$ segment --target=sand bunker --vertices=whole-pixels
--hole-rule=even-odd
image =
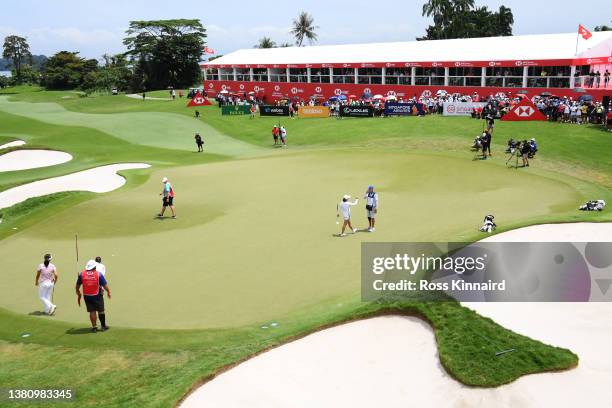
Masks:
[[[21,140],[16,140],[11,142],[10,142],[0,145],[0,150],[9,148],[21,146],[26,144],[26,142]]]
[[[47,150],[17,150],[1,155],[0,156],[0,172],[23,170],[51,166],[61,164],[72,160],[72,155],[64,152]]]
[[[0,209],[9,207],[33,197],[37,197],[67,191],[88,191],[98,193],[108,192],[116,189],[125,184],[125,179],[117,174],[118,171],[134,169],[141,169],[150,167],[150,165],[142,163],[123,163],[103,166],[62,176],[38,181],[19,186],[2,192],[0,192]]]
[[[433,333],[429,325],[415,318],[385,316],[347,324],[319,332],[272,350],[245,362],[208,382],[186,398],[181,407],[217,406],[230,407],[253,407],[289,406],[293,407],[372,406],[403,407],[411,406],[434,407],[541,407],[612,406],[612,395],[608,389],[612,371],[612,355],[606,351],[612,343],[612,303],[561,304],[557,303],[475,303],[466,305],[491,318],[507,328],[551,344],[569,348],[580,356],[579,368],[560,373],[545,373],[523,377],[511,384],[492,389],[469,388],[452,379],[440,365]],[[577,223],[528,227],[487,238],[496,241],[607,241],[611,235],[612,224]]]

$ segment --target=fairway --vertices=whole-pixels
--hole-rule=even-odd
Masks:
[[[1,306],[24,314],[37,310],[38,304],[30,294],[33,263],[42,252],[53,252],[62,280],[70,281],[81,265],[75,265],[74,234],[78,232],[81,261],[102,255],[115,291],[107,306],[116,325],[147,328],[212,328],[254,325],[270,320],[281,320],[301,309],[332,302],[343,295],[358,298],[360,243],[370,241],[460,241],[473,237],[484,213],[496,213],[505,225],[571,210],[580,195],[566,183],[499,166],[437,155],[365,149],[334,149],[305,154],[276,149],[270,157],[177,168],[153,172],[148,181],[139,187],[97,198],[52,216],[35,226],[4,241],[0,251],[5,268],[0,287]],[[362,232],[340,239],[334,236],[339,230],[335,224],[336,202],[343,193],[362,194],[368,184],[376,185],[384,200],[376,234]],[[154,218],[159,206],[158,193],[163,175],[171,178],[177,192],[178,220]],[[71,305],[74,295],[71,281],[57,287],[54,300],[63,305]],[[78,323],[83,320],[83,310],[67,306],[56,319]],[[354,223],[359,229],[367,225],[362,204],[354,209]],[[485,172],[487,184],[479,182]]]

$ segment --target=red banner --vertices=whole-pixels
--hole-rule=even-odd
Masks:
[[[457,93],[465,95],[479,95],[481,100],[491,95],[502,93],[511,97],[519,95],[519,91],[530,99],[544,92],[549,92],[560,97],[571,97],[575,99],[586,94],[577,92],[573,89],[567,88],[512,88],[468,86],[470,87],[436,85],[428,86],[394,85],[338,84],[303,83],[232,81],[216,81],[206,80],[203,85],[211,97],[224,90],[234,93],[247,94],[254,91],[258,98],[264,98],[268,104],[285,97],[306,101],[313,96],[319,99],[326,99],[333,96],[346,95],[344,96],[355,95],[360,98],[365,93],[373,95],[380,94],[384,96],[393,94],[398,98],[408,99],[416,97],[436,95],[440,90],[450,94]],[[591,95],[596,100],[602,100],[603,96],[610,94],[610,90],[603,89],[587,89],[587,95]]]
[[[212,105],[209,100],[198,92],[194,96],[188,104],[187,106],[189,107],[198,106],[203,106]]]
[[[540,112],[537,108],[529,98],[523,98],[518,104],[514,105],[511,109],[507,114],[503,116],[502,121],[543,121],[547,120],[546,116]]]

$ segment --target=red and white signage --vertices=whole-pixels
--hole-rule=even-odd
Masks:
[[[546,116],[540,112],[537,108],[529,98],[523,98],[519,103],[512,107],[510,111],[501,119],[504,121],[543,121],[547,120]]]
[[[211,105],[210,101],[205,97],[198,92],[194,96],[188,104],[187,106],[189,107],[198,106],[204,106]]]

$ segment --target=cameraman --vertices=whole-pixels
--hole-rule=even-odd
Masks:
[[[529,163],[528,158],[531,151],[531,145],[526,141],[528,140],[523,140],[520,145],[519,150],[520,148],[521,158],[522,156],[523,167],[529,167]]]
[[[491,156],[491,152],[490,147],[492,138],[490,133],[489,130],[485,130],[480,138],[482,146],[482,154],[483,160],[487,160],[487,151],[489,156]]]

